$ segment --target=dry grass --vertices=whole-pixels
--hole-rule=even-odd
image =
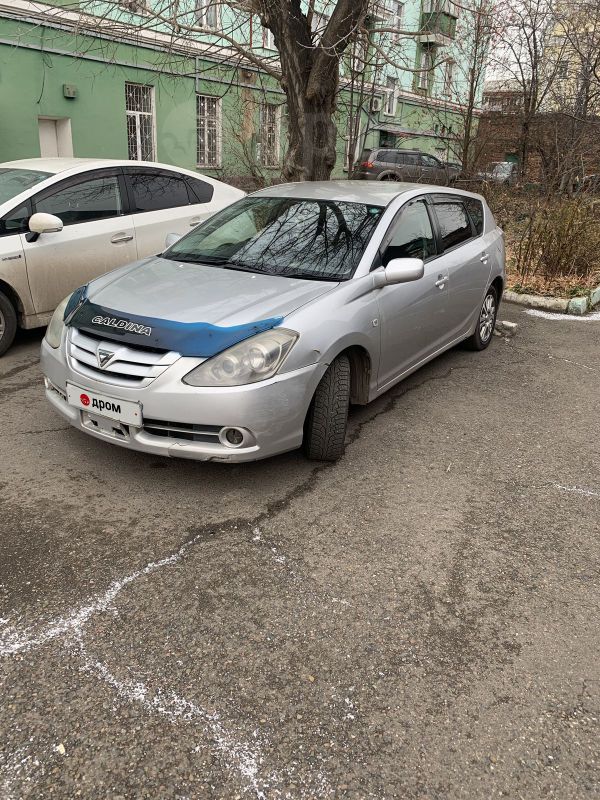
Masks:
[[[600,202],[588,197],[575,199],[541,196],[512,189],[489,187],[485,193],[499,225],[505,230],[507,254],[507,288],[524,293],[559,296],[567,298],[584,295],[600,284]]]

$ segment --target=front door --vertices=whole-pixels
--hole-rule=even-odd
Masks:
[[[62,220],[64,226],[61,232],[41,234],[36,241],[28,242],[25,234],[20,234],[34,306],[37,314],[49,313],[74,289],[111,270],[136,260],[135,233],[131,216],[124,214],[119,173],[115,170],[100,170],[69,178],[42,192],[33,199],[33,211],[54,214]]]
[[[378,376],[378,387],[383,388],[411,368],[442,347],[448,341],[448,330],[446,308],[448,293],[448,283],[446,274],[440,271],[440,259],[436,258],[436,243],[428,206],[424,199],[417,199],[410,202],[400,211],[382,245],[382,259],[384,267],[390,260],[397,258],[422,258],[425,262],[425,275],[419,280],[408,283],[383,287],[379,292],[379,300],[381,335],[381,353]]]

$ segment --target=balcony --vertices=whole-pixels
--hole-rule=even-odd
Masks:
[[[425,10],[421,16],[421,27],[418,39],[421,44],[436,45],[442,46],[451,44],[456,35],[456,27],[457,17],[448,10]],[[445,4],[448,8],[453,10],[452,4]]]

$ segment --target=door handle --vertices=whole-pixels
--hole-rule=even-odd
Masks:
[[[201,223],[203,220],[202,216],[191,220],[189,224],[190,224],[191,227],[194,227]]]
[[[480,261],[486,265],[489,259],[489,254],[485,253],[481,255]]]
[[[131,241],[133,239],[133,235],[125,234],[117,234],[111,238],[111,243],[119,243]]]
[[[449,276],[448,275],[444,276],[440,275],[437,280],[435,284],[437,288],[443,289],[448,281],[449,280]]]

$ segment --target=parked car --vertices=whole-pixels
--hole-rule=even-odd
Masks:
[[[164,252],[98,278],[65,299],[56,310],[43,341],[41,357],[47,399],[73,427],[107,442],[153,454],[229,462],[253,461],[302,446],[310,458],[333,461],[343,453],[349,403],[367,404],[431,359],[465,339],[477,351],[489,346],[505,279],[503,236],[482,196],[415,184],[366,184],[354,180],[276,185],[256,192],[214,215]]]
[[[167,232],[184,233],[225,206],[243,197],[245,193],[211,178],[187,170],[156,163],[86,159],[38,158],[0,164],[0,356],[6,351],[12,342],[18,325],[31,328],[47,324],[56,306],[67,293],[93,278],[142,257],[162,251]]]
[[[502,162],[493,162],[483,171],[477,174],[477,178],[481,180],[504,185],[513,185],[517,182],[518,166],[515,162],[504,161]]]
[[[452,182],[452,178],[459,174],[460,170],[449,166],[434,156],[422,152],[418,150],[380,148],[364,150],[354,169],[353,178],[361,180],[383,180],[417,182],[429,184],[447,185]]]

